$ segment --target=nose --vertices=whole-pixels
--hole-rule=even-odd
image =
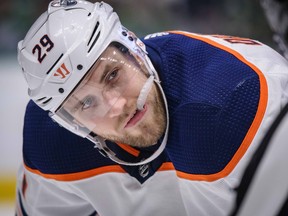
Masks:
[[[109,112],[108,115],[110,118],[116,117],[122,114],[124,110],[125,104],[127,103],[127,99],[126,99],[123,97],[119,97],[115,102],[114,100],[114,104],[111,100],[112,104],[110,102],[111,108]]]

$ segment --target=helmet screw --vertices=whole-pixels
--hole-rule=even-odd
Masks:
[[[132,36],[130,36],[127,38],[131,41],[133,41],[134,40]]]
[[[59,93],[64,93],[64,89],[63,88],[59,88],[58,92],[59,90]]]
[[[83,68],[83,65],[79,64],[78,66],[77,64],[77,69],[80,70],[84,69]]]

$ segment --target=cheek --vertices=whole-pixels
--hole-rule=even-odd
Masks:
[[[108,128],[107,120],[106,122],[105,118],[100,118],[99,120],[99,117],[96,119],[91,118],[89,122],[90,126],[89,128],[95,133],[98,134],[102,131],[102,132],[110,128]]]
[[[148,95],[148,99],[149,103],[150,103],[154,106],[158,106],[160,105],[159,102],[159,95],[157,94],[157,90],[155,84],[154,84],[151,89]]]
[[[126,90],[127,93],[131,95],[135,95],[138,96],[145,83],[147,80],[147,78],[142,74],[136,74],[130,81],[127,85]],[[140,73],[139,71],[138,73]]]
[[[138,97],[140,93],[141,87],[141,86],[136,83],[129,83],[131,84],[127,85],[127,87],[124,95],[123,95],[126,99]]]

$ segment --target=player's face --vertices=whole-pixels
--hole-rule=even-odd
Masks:
[[[102,120],[94,130],[95,133],[107,139],[117,142],[128,144],[134,146],[143,147],[152,145],[156,143],[163,133],[166,125],[166,120],[163,102],[158,90],[154,84],[151,90],[148,97],[143,110],[137,110],[136,103],[138,95],[137,94],[133,95],[132,94],[124,96],[118,99],[116,103],[109,112]],[[129,86],[128,92],[133,92],[141,86]]]
[[[92,131],[106,139],[116,142],[141,147],[154,145],[163,133],[166,125],[166,116],[163,102],[161,94],[155,83],[152,87],[148,96],[143,110],[137,110],[137,100],[140,92],[147,78],[144,66],[139,63],[132,55],[125,54],[115,47],[112,46],[107,48],[96,63],[87,77],[82,82],[64,104],[65,108],[74,118],[79,125],[83,125]]]

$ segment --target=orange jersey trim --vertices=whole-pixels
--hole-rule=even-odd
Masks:
[[[119,143],[117,143],[117,145],[127,152],[136,157],[138,157],[140,153],[140,151],[132,147],[125,144]]]
[[[174,166],[172,162],[166,162],[162,164],[158,170],[159,171],[164,171],[175,170]]]
[[[48,179],[52,179],[62,181],[72,181],[84,179],[98,175],[111,172],[122,173],[126,173],[126,171],[119,165],[113,165],[97,168],[81,172],[72,173],[64,174],[47,174],[43,173],[36,169],[33,169],[29,167],[24,164],[25,168],[29,171],[33,173],[41,176]]]
[[[176,171],[178,176],[189,180],[193,180],[214,181],[223,178],[229,175],[244,155],[251,143],[263,119],[265,111],[267,106],[268,96],[268,89],[266,80],[260,69],[258,69],[255,65],[248,61],[240,54],[236,51],[214,41],[210,39],[202,37],[199,35],[189,34],[188,32],[174,31],[168,31],[171,33],[183,35],[192,38],[202,41],[230,53],[247,65],[255,71],[259,77],[260,85],[260,95],[259,102],[256,114],[254,119],[243,141],[238,149],[230,161],[223,170],[219,172],[214,174],[202,175],[190,174],[180,171]]]
[[[106,173],[110,173],[114,172],[119,173],[128,173],[119,165],[113,165],[97,168],[94,169],[81,172],[64,174],[47,174],[43,173],[36,169],[33,169],[24,164],[25,169],[33,173],[41,176],[48,179],[52,179],[60,181],[73,181],[85,179],[91,177],[102,174]],[[164,171],[175,170],[173,164],[170,162],[166,162],[161,165],[161,167],[156,171]]]

